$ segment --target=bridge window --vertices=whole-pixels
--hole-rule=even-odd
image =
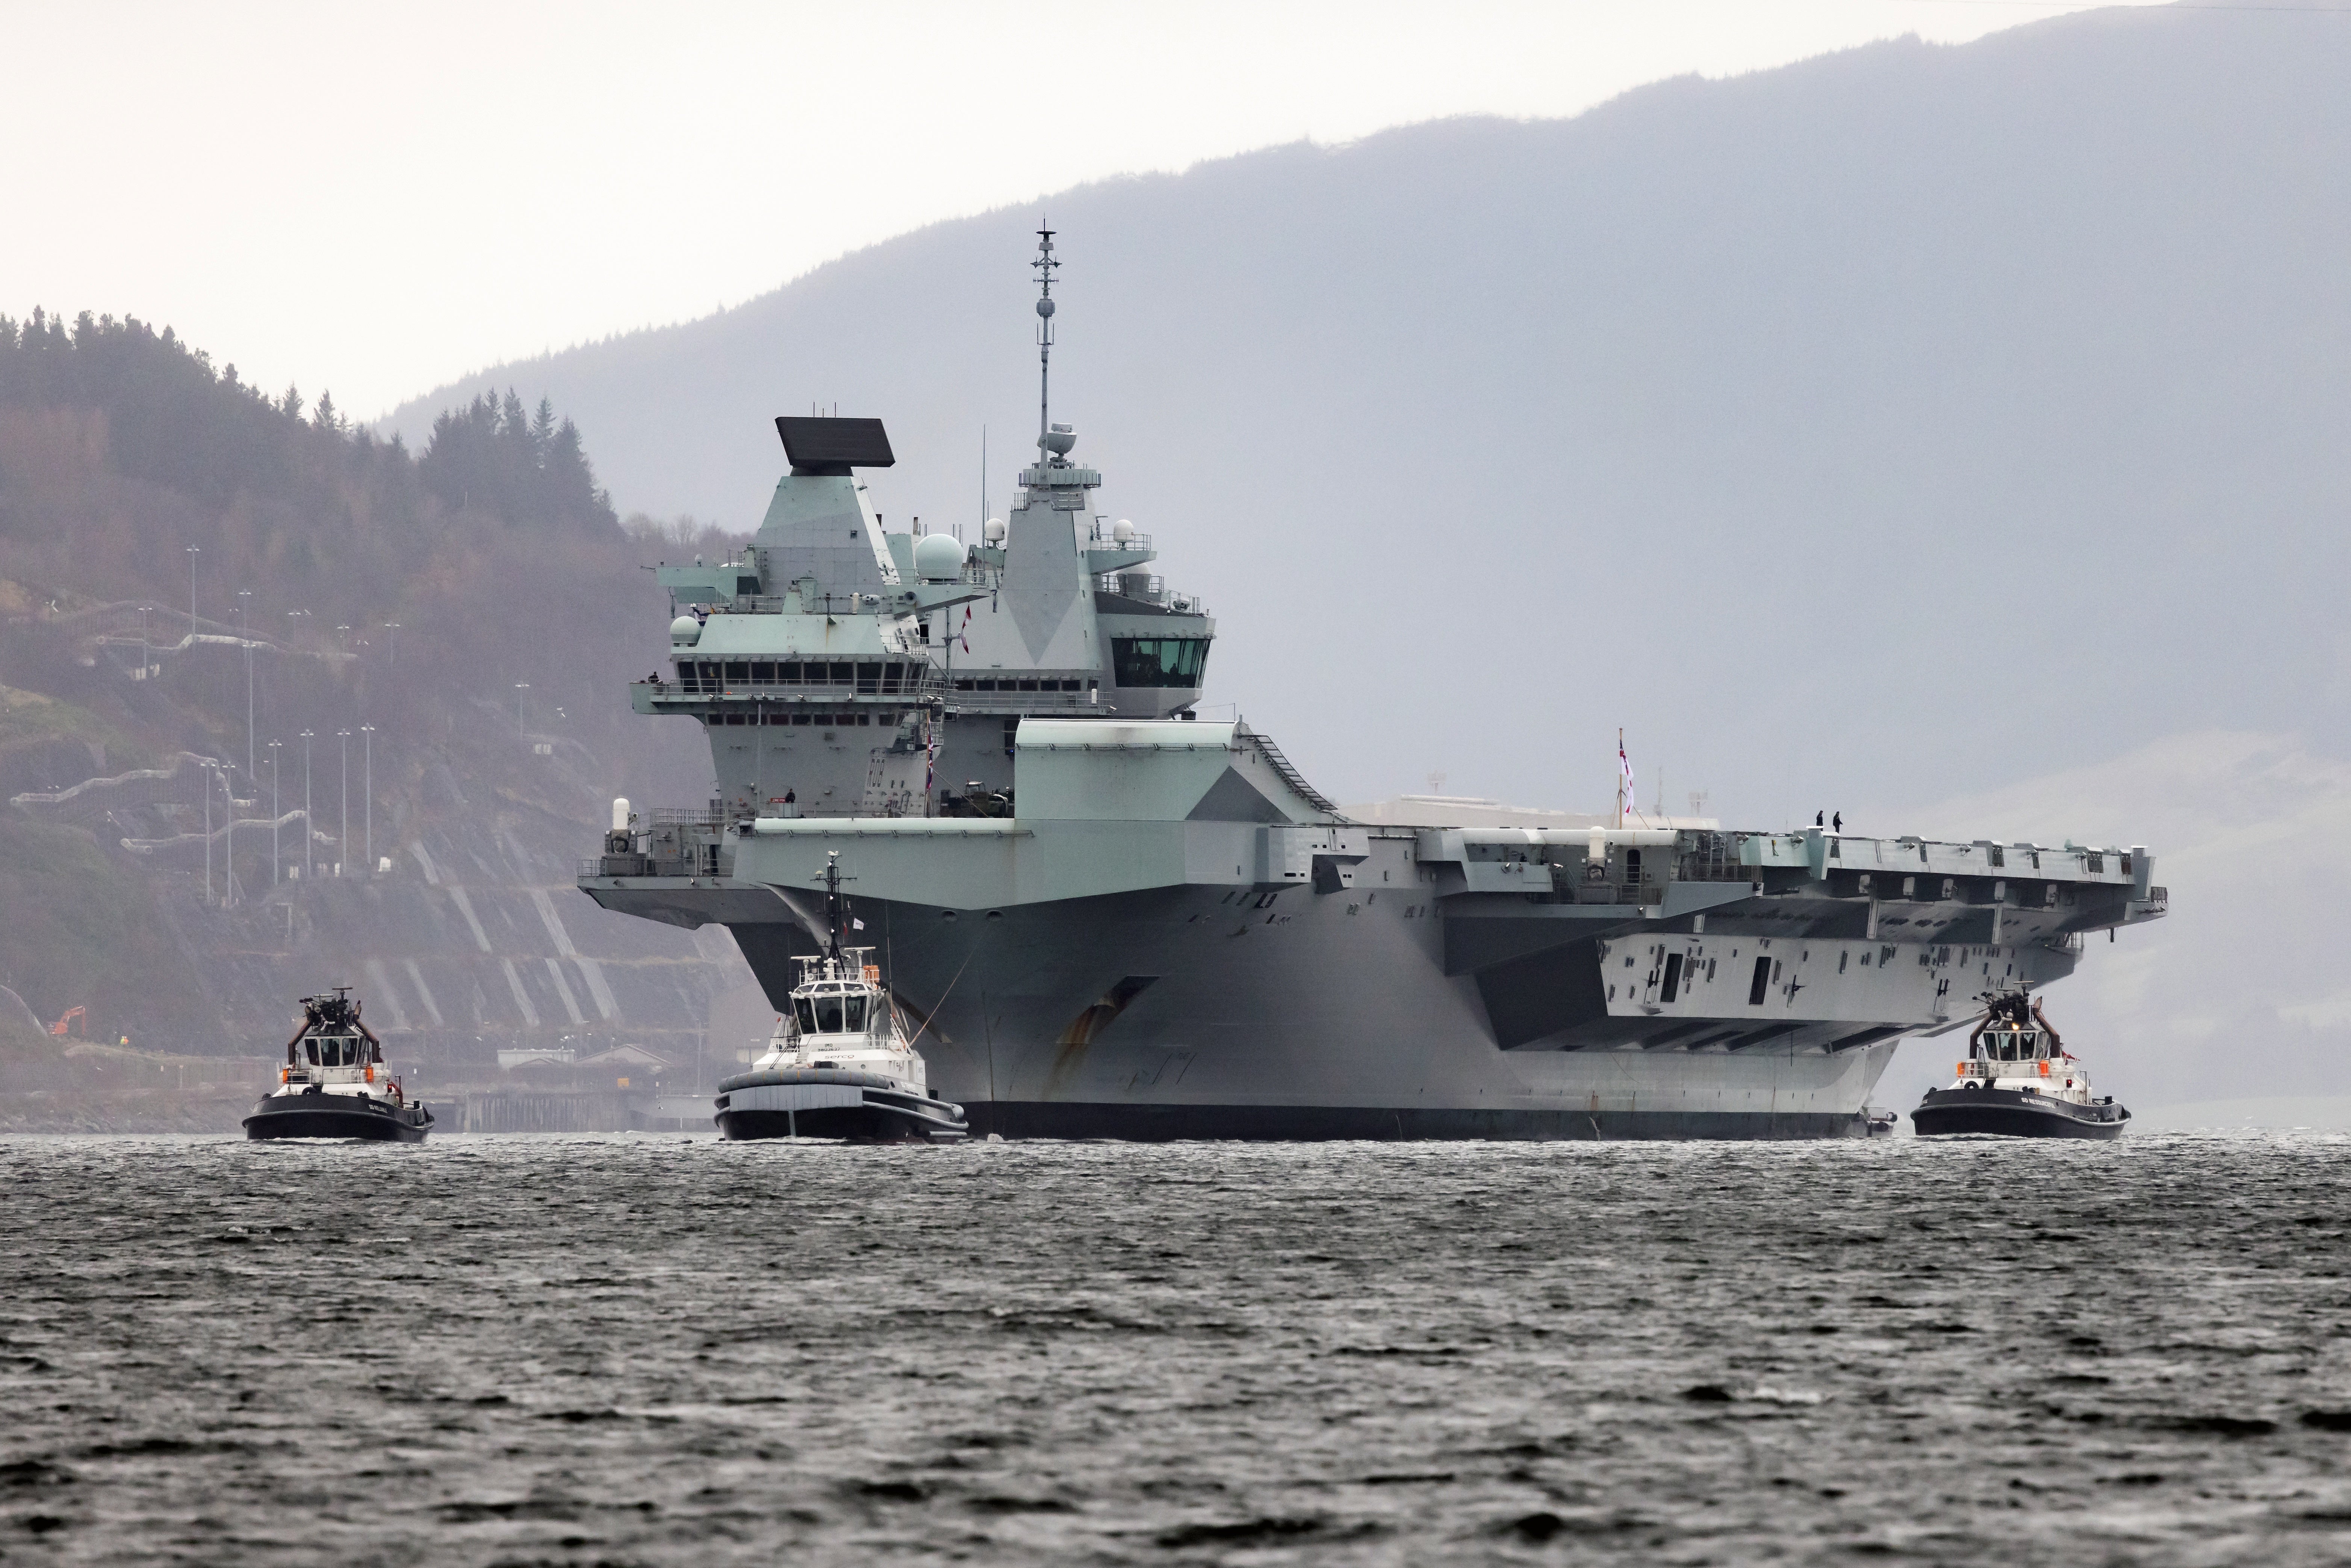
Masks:
[[[778,674],[779,684],[799,684],[801,679],[801,665],[796,662],[787,662],[780,665]]]
[[[856,668],[856,690],[862,695],[878,693],[881,683],[883,665],[870,663],[859,664]]]
[[[816,1033],[835,1034],[842,1031],[843,998],[834,995],[808,998],[813,1005],[816,1020]]]
[[[831,663],[829,667],[829,679],[831,684],[843,685],[852,685],[853,666],[848,663]]]
[[[790,724],[797,727],[807,727],[812,723],[811,715],[802,712],[791,714],[789,720]]]
[[[885,694],[895,694],[900,690],[902,667],[897,662],[891,662],[883,666],[881,690]]]
[[[751,680],[757,684],[773,684],[776,676],[776,665],[771,662],[755,662],[751,667]]]
[[[750,678],[750,664],[747,662],[726,662],[725,666],[725,674],[727,681],[734,682],[747,682]]]
[[[1201,685],[1208,638],[1170,638],[1148,639],[1113,638],[1113,652],[1115,681],[1122,686],[1196,688]]]

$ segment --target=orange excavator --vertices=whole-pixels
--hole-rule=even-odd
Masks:
[[[78,1005],[68,1009],[57,1020],[48,1026],[48,1032],[55,1037],[68,1036],[69,1026],[79,1025],[77,1032],[80,1038],[88,1039],[87,1007]]]

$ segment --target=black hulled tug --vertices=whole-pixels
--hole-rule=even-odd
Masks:
[[[1957,1064],[1955,1082],[1947,1088],[1930,1090],[1910,1115],[1918,1135],[1990,1134],[2005,1136],[2112,1139],[2119,1136],[2131,1117],[2112,1097],[2094,1098],[2086,1068],[2064,1049],[2062,1040],[2027,993],[2018,990],[1986,995],[1987,1014],[1969,1036],[1969,1059]]]
[[[872,949],[841,946],[841,936],[845,912],[837,852],[830,854],[825,873],[827,942],[822,955],[798,958],[802,972],[765,1053],[746,1072],[724,1079],[717,1087],[716,1124],[726,1139],[810,1138],[862,1143],[952,1143],[965,1140],[969,1127],[963,1107],[941,1100],[927,1088],[925,1063],[904,1033],[880,968],[867,961]]]
[[[330,994],[303,998],[299,1028],[288,1042],[279,1086],[259,1101],[243,1124],[249,1139],[302,1138],[423,1142],[434,1120],[423,1104],[406,1100],[400,1081],[385,1072],[381,1042],[360,1020],[360,1004],[350,996],[350,987],[336,987]]]

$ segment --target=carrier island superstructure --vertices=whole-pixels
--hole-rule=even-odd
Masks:
[[[1093,510],[1100,473],[1071,460],[1076,435],[1041,403],[1037,462],[1020,474],[1019,503],[975,545],[884,530],[855,474],[893,460],[878,420],[779,419],[790,467],[751,542],[737,560],[662,570],[674,601],[669,668],[632,689],[638,712],[690,716],[706,727],[718,788],[709,806],[618,820],[579,884],[604,906],[684,926],[725,924],[778,1007],[823,923],[823,873],[834,852],[942,1096],[965,1105],[975,1134],[1139,1137],[1825,1136],[1864,1133],[1866,1099],[1901,1038],[1969,1024],[1984,992],[2044,985],[2071,972],[2090,933],[2160,917],[2168,903],[2146,849],[1622,825],[1525,828],[1374,825],[1351,821],[1246,724],[1195,719],[1214,621],[1152,574],[1153,540]],[[1050,363],[1050,234],[1040,247],[1040,360]]]

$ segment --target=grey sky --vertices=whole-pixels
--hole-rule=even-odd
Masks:
[[[916,226],[1127,172],[1164,170],[1300,137],[1338,142],[1391,125],[1467,112],[1568,115],[1644,82],[1687,72],[1737,74],[1905,32],[1949,42],[2086,5],[1959,0],[1645,0],[1639,4],[1201,4],[1176,5],[1064,4],[318,6],[59,5],[11,8],[9,85],[0,107],[18,219],[0,251],[0,312],[94,309],[170,323],[265,386],[330,387],[347,411],[368,416],[470,368],[740,302],[838,255]]]

